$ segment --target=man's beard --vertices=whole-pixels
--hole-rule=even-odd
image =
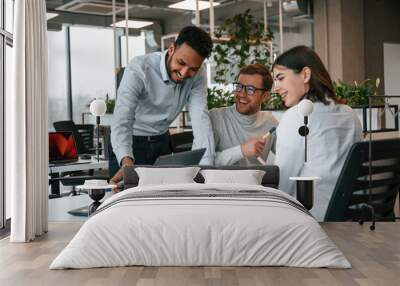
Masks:
[[[253,105],[248,105],[249,103],[246,105],[248,106],[242,106],[241,108],[240,104],[239,99],[235,99],[235,107],[236,111],[243,115],[247,115],[246,116],[252,115],[260,111],[261,109],[261,105],[258,107],[257,107]],[[242,110],[239,110],[240,109]]]
[[[166,64],[166,66],[167,72],[170,78],[174,83],[179,84],[183,83],[184,79],[180,80],[182,81],[177,81],[173,80],[172,75],[172,71],[171,66],[172,58],[174,54],[174,52],[170,57],[167,53]]]

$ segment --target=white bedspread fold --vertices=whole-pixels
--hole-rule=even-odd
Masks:
[[[261,186],[232,184],[198,184],[194,183],[133,188],[112,196],[103,203],[95,214],[86,221],[74,238],[52,263],[49,269],[109,267],[135,265],[160,266],[279,266],[349,268],[350,264],[322,229],[316,220],[293,198],[278,190]]]

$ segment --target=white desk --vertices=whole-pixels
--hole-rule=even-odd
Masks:
[[[86,160],[79,159],[79,160],[73,163],[59,164],[53,165],[49,165],[49,174],[64,172],[80,171],[94,169],[103,169],[108,168],[108,161],[106,160],[100,160],[98,163],[97,160],[98,159]]]
[[[51,189],[51,195],[48,197],[53,198],[60,197],[60,181],[58,180],[61,176],[60,173],[65,172],[81,171],[85,170],[102,169],[108,169],[108,160],[100,160],[99,162],[94,157],[90,160],[85,160],[79,159],[78,161],[71,163],[53,165],[49,165],[48,170],[49,175],[53,180],[50,181]]]

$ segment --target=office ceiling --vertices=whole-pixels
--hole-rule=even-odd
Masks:
[[[134,19],[149,20],[154,21],[160,25],[162,31],[168,22],[182,20],[183,25],[191,24],[191,20],[194,19],[194,12],[169,8],[168,5],[181,1],[179,0],[129,0],[130,9],[129,10],[129,18]],[[49,28],[59,26],[62,24],[75,24],[99,26],[109,27],[112,22],[112,16],[86,14],[56,11],[58,7],[71,3],[73,1],[79,1],[83,3],[97,0],[47,0],[47,12],[55,12],[60,15],[48,21]],[[215,20],[216,26],[226,18],[251,8],[253,14],[256,18],[263,19],[263,0],[215,0],[221,4],[215,7]],[[269,24],[272,26],[278,24],[278,0],[271,0],[273,6],[268,8]],[[201,10],[201,24],[208,24],[209,20],[209,10]],[[285,16],[284,26],[291,27],[295,26],[289,17]],[[123,10],[117,14],[117,20],[123,20],[125,15]],[[116,0],[117,4],[124,5],[125,0]],[[100,0],[100,2],[107,2],[111,4],[113,0]]]

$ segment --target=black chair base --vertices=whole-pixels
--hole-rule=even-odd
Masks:
[[[82,207],[68,211],[68,213],[75,216],[88,217],[88,211],[89,207],[88,206],[84,206]]]
[[[388,222],[390,221],[395,222],[396,220],[400,220],[400,217],[392,216],[394,217],[379,217],[375,215],[375,211],[373,206],[366,204],[362,206],[361,211],[361,217],[358,221],[360,225],[363,225],[365,221],[370,221],[372,222],[369,228],[370,228],[371,231],[375,230],[376,226],[376,222]]]
[[[107,189],[91,189],[93,190],[88,190],[88,194],[92,200],[95,200],[88,206],[86,206],[68,211],[69,214],[77,216],[87,217],[89,216],[96,211],[96,210],[101,204],[100,200],[105,196],[106,190]]]

